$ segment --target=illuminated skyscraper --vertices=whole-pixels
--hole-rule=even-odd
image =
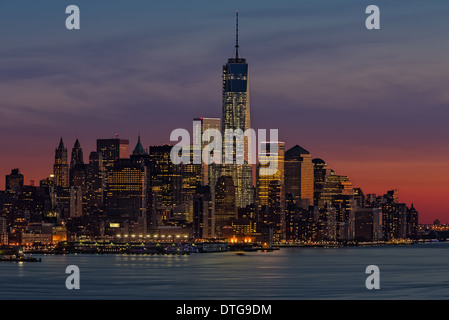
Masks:
[[[353,199],[354,195],[354,191],[352,183],[348,177],[341,175],[337,175],[333,172],[326,178],[326,179],[323,185],[322,191],[320,199],[318,203],[318,207],[323,208],[326,206],[335,206],[343,197],[347,197]]]
[[[318,203],[318,207],[327,211],[331,210],[335,211],[336,231],[336,236],[338,240],[351,240],[354,236],[354,223],[355,219],[354,214],[355,213],[354,190],[352,183],[347,176],[337,175],[332,171],[330,175],[326,179],[323,185],[322,191]]]
[[[269,196],[270,182],[277,181],[280,188],[282,198],[281,202],[284,203],[284,166],[285,146],[285,142],[262,142],[261,147],[264,151],[259,153],[259,160],[257,182],[257,199],[260,206],[269,204]],[[275,150],[275,152],[271,152],[271,150]]]
[[[191,162],[188,164],[184,163],[180,164],[181,184],[181,203],[184,205],[190,201],[193,194],[195,194],[197,190],[202,184],[202,168],[201,164],[196,164],[192,162],[193,156],[193,151],[191,147]]]
[[[1,216],[0,217],[0,245],[8,245],[8,222],[6,218]]]
[[[253,181],[254,169],[252,165],[248,164],[249,157],[248,152],[248,148],[251,144],[251,138],[247,136],[244,137],[243,143],[238,143],[238,139],[232,134],[226,133],[237,133],[243,134],[246,130],[251,128],[250,113],[250,105],[248,67],[245,59],[239,57],[238,30],[238,11],[237,13],[236,36],[235,57],[228,59],[228,62],[223,66],[222,83],[222,125],[223,147],[222,151],[223,163],[228,162],[222,166],[222,170],[221,175],[230,176],[235,186],[237,208],[242,208],[254,203],[254,188]],[[226,146],[232,147],[232,153],[227,156],[226,151]],[[239,159],[243,159],[243,163],[239,163]],[[225,160],[229,158],[229,162]]]
[[[305,208],[313,204],[314,188],[314,167],[310,152],[297,145],[285,152],[285,191],[286,195],[290,194],[300,206]]]
[[[55,187],[61,187],[65,188],[69,187],[69,169],[67,157],[67,150],[64,146],[62,138],[61,139],[58,147],[55,151],[54,175],[55,183]]]
[[[200,126],[197,127],[198,132],[195,133],[199,143],[197,144],[201,146],[200,154],[202,155],[202,151],[207,144],[208,146],[211,137],[207,130],[211,129],[215,129],[221,132],[221,118],[211,118],[201,117],[199,118],[195,118],[192,120],[200,122]],[[211,183],[210,178],[209,180],[211,167],[203,161],[201,161],[201,183],[204,187],[204,185],[210,185]],[[195,146],[195,140],[194,142],[194,148]],[[204,134],[204,139],[202,138]]]
[[[327,178],[331,173],[332,171],[327,165],[324,160],[317,158],[316,158],[312,160],[314,167],[314,206],[318,206],[318,202],[320,201],[321,194],[323,187],[324,184]]]
[[[108,217],[113,221],[138,221],[139,218],[146,217],[146,211],[147,207],[146,202],[147,189],[146,180],[146,167],[139,161],[135,161],[131,159],[118,159],[109,170],[105,193],[105,210]]]
[[[261,142],[261,151],[259,151],[259,160],[257,180],[257,200],[260,212],[264,214],[264,221],[273,227],[273,240],[277,242],[285,239],[286,232],[285,215],[284,170],[285,142]]]

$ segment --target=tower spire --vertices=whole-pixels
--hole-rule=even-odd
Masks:
[[[238,53],[239,55],[238,49],[239,51],[238,36],[238,10],[236,10],[236,39],[235,52],[236,50],[235,54],[236,54],[235,58],[238,59],[239,59]]]
[[[64,149],[63,139],[61,136],[59,146],[60,149]]]

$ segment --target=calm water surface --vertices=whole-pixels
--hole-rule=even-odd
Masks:
[[[237,255],[233,252],[200,254],[184,256],[94,255],[41,255],[42,263],[0,263],[0,299],[207,299],[429,299],[449,299],[449,243],[407,245],[406,246],[327,248],[286,248],[272,252],[254,252]],[[367,290],[365,286],[365,267],[373,264],[380,268],[380,290]],[[69,265],[77,265],[80,270],[80,290],[68,290],[65,286],[65,268]]]

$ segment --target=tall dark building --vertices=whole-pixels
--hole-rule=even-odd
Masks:
[[[86,203],[87,207],[90,212],[97,211],[101,211],[103,207],[104,192],[105,186],[105,172],[103,164],[102,154],[97,152],[91,152],[89,156],[89,164],[86,171]]]
[[[221,236],[223,227],[231,225],[231,219],[237,219],[236,196],[236,192],[234,184],[232,178],[229,176],[221,176],[218,180],[215,187],[215,200],[214,198],[215,206],[215,233],[217,236]]]
[[[285,215],[285,202],[283,199],[284,196],[283,191],[283,186],[278,180],[274,180],[269,183],[268,192],[268,210],[271,217],[271,221],[273,222],[273,241],[278,242],[285,240],[286,236]]]
[[[197,191],[192,197],[193,217],[193,237],[196,239],[202,239],[209,238],[214,236],[214,224],[213,209],[211,195],[209,186],[201,186]]]
[[[152,202],[152,198],[151,161],[150,156],[147,149],[143,147],[140,134],[138,136],[137,142],[130,157],[130,159],[136,162],[140,162],[144,166],[146,170],[146,207],[147,216],[146,219],[148,219],[148,227],[152,228],[152,227],[156,225],[155,222],[156,215],[153,212]]]
[[[55,151],[54,174],[54,181],[55,187],[61,187],[65,188],[69,187],[69,169],[67,157],[67,148],[64,147],[63,139],[61,138],[58,148]]]
[[[382,239],[382,211],[378,208],[356,208],[354,216],[355,217],[354,224],[354,239],[361,241],[369,241],[378,240]]]
[[[14,206],[18,199],[21,194],[24,187],[24,175],[20,172],[18,168],[14,168],[16,169],[12,169],[10,174],[5,176],[5,185],[6,189],[0,202],[0,210],[3,209],[5,213],[10,213],[14,211]]]
[[[7,194],[11,194],[16,195],[20,194],[22,187],[23,189],[24,183],[24,175],[20,172],[18,168],[14,168],[16,169],[12,169],[10,174],[6,176],[5,186],[6,188],[5,190]]]
[[[170,158],[170,154],[172,146],[168,145],[163,145],[161,146],[150,146],[149,150],[150,162],[149,168],[150,172],[152,210],[156,211],[161,210],[171,212],[175,205],[179,204],[181,200],[181,166],[173,164]]]
[[[86,204],[85,198],[86,194],[86,168],[83,157],[83,152],[78,139],[77,139],[72,149],[69,173],[70,181],[70,217],[74,218],[83,216]]]
[[[77,166],[84,165],[83,152],[78,139],[77,138],[73,148],[72,149],[70,167],[70,169],[73,169],[77,167]]]
[[[83,157],[83,152],[78,139],[77,139],[72,149],[70,167],[69,171],[70,181],[70,186],[84,187],[85,183],[86,175],[86,168]]]
[[[47,202],[42,189],[40,187],[30,186],[24,186],[21,191],[17,198],[17,200],[14,205],[14,210],[16,214],[20,214],[25,213],[26,216],[28,216],[29,222],[39,222],[43,220],[45,214],[50,208],[46,206]]]
[[[115,163],[121,159],[129,159],[129,140],[125,139],[120,139],[116,134],[116,138],[104,139],[97,139],[97,152],[102,162],[101,167],[102,173],[102,181],[105,194],[103,200],[106,209],[107,206],[108,196],[115,193],[110,191],[109,194],[106,193],[109,180],[110,180],[110,175],[113,174],[117,177],[117,168],[114,169]],[[111,207],[111,203],[109,203],[109,208]],[[116,184],[113,181],[112,184]],[[119,217],[119,214],[115,215]]]
[[[415,208],[413,204],[411,204],[411,206],[407,211],[407,236],[411,238],[418,238],[419,220],[418,221],[419,216],[418,212]]]
[[[103,165],[106,170],[114,165],[114,161],[120,159],[129,158],[129,140],[125,139],[121,139],[117,138],[105,139],[97,139],[97,152],[102,154]]]
[[[378,201],[381,205],[382,213],[382,227],[384,239],[387,240],[402,239],[406,237],[407,231],[407,206],[403,203],[398,202],[398,190],[391,190],[381,197],[379,197]]]

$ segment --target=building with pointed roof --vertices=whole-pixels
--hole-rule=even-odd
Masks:
[[[139,133],[138,140],[138,141],[133,151],[132,155],[148,156],[148,153],[143,147],[141,143],[141,138]]]
[[[71,158],[70,169],[74,169],[79,166],[84,165],[83,152],[78,139],[76,139],[76,141],[72,150]]]
[[[60,187],[67,188],[69,185],[69,168],[67,158],[67,148],[65,148],[62,137],[61,136],[60,142],[58,147],[55,151],[55,160],[53,168],[54,178],[54,183],[56,187]]]

